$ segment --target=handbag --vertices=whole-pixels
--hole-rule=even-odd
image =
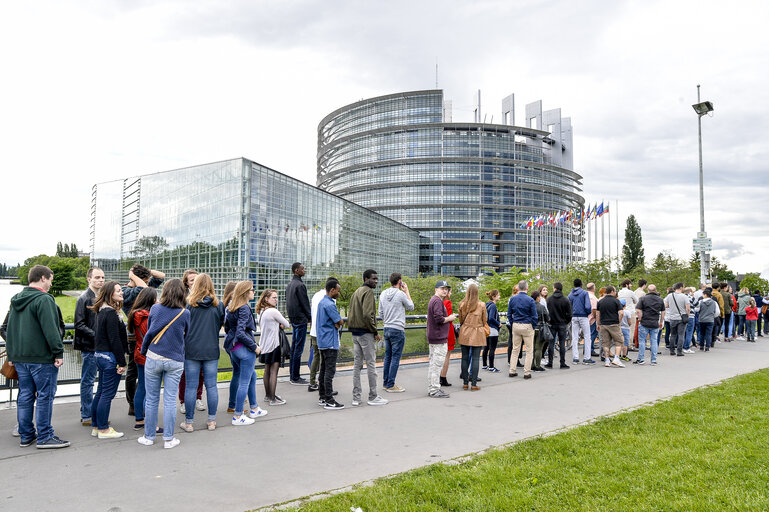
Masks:
[[[19,380],[18,374],[16,369],[7,358],[7,351],[3,351],[0,355],[0,358],[4,358],[2,366],[0,369],[0,373],[8,380]]]
[[[151,344],[157,344],[170,326],[182,315],[185,310],[183,307],[180,312],[156,335]],[[149,344],[143,343],[141,354],[146,356],[147,352],[149,348]]]
[[[484,330],[485,336],[488,337],[491,335],[491,331],[490,326],[486,323],[485,322],[483,326]]]
[[[291,354],[291,347],[287,335],[282,327],[281,327],[278,334],[279,338],[279,348],[281,352],[281,368],[284,363],[285,359],[289,359]]]
[[[675,294],[672,294],[672,299],[680,316],[681,316],[681,321],[684,322],[688,322],[689,315],[685,313],[682,313],[675,298]]]
[[[544,324],[539,328],[540,332],[540,336],[543,341],[549,343],[554,339],[550,326],[546,324]]]
[[[761,313],[766,315],[768,307],[767,305],[763,305],[761,308]]]

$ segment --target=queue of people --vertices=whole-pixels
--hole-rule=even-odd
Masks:
[[[333,276],[310,299],[302,279],[305,267],[296,262],[292,267],[293,277],[286,290],[288,319],[277,309],[279,291],[265,289],[251,309],[256,293],[252,281],[228,282],[220,300],[209,275],[189,269],[182,278],[165,281],[165,274],[136,264],[129,272],[129,283],[105,282],[103,270],[93,267],[87,274],[88,288],[76,303],[74,348],[82,352],[80,420],[97,439],[116,439],[125,435],[112,427],[108,418],[121,378],[125,376],[129,414],[135,416],[134,429],[143,433],[137,442],[148,447],[161,435],[166,449],[181,444],[175,434],[177,409],[185,416],[178,428],[193,432],[195,411],[207,411],[206,430],[215,430],[218,405],[217,379],[222,327],[225,334],[223,346],[232,364],[228,406],[232,426],[248,426],[269,413],[256,400],[256,358],[263,364],[264,403],[272,407],[287,404],[278,394],[278,371],[285,358],[289,360],[289,383],[318,393],[318,405],[327,410],[342,410],[334,385],[343,321],[336,304],[342,286]],[[727,283],[700,286],[698,290],[676,282],[663,299],[654,284],[624,279],[618,288],[608,285],[595,292],[595,284],[575,279],[567,296],[559,282],[530,291],[528,281],[519,281],[507,303],[507,327],[510,334],[507,374],[514,379],[521,370],[524,380],[554,367],[557,347],[560,370],[570,369],[565,355],[571,342],[573,364],[595,365],[598,356],[606,367],[625,367],[624,361],[643,366],[648,345],[651,366],[657,365],[663,330],[669,355],[681,357],[699,350],[708,353],[718,342],[753,341],[762,335],[760,318],[766,315],[769,299],[756,290],[752,296],[745,287],[735,295]],[[48,291],[54,276],[50,268],[38,265],[29,270],[29,286],[15,297],[2,331],[8,342],[8,356],[19,374],[18,429],[21,447],[58,448],[70,445],[55,435],[51,424],[52,404],[63,351],[60,315]],[[409,289],[398,272],[389,277],[390,286],[375,301],[378,273],[370,268],[363,273],[363,283],[352,295],[346,324],[352,335],[354,353],[352,407],[388,405],[379,388],[390,394],[407,391],[395,382],[405,344],[406,312],[415,309]],[[480,391],[481,371],[501,372],[495,364],[501,321],[498,306],[500,290],[486,291],[487,302],[481,301],[478,284],[470,284],[453,314],[450,283],[440,279],[428,304],[426,334],[429,350],[427,393],[430,398],[448,398],[449,353],[459,344],[461,352],[460,377],[464,390]],[[376,364],[378,316],[383,319],[385,352],[381,389]],[[311,340],[309,381],[302,378],[294,363],[301,360],[309,323]],[[157,425],[161,386],[163,390],[163,426]],[[368,383],[366,399],[360,377],[365,364]],[[290,345],[285,330],[291,328],[293,333]],[[99,379],[95,394],[93,388],[97,372]],[[206,402],[202,402],[202,386],[206,392]]]

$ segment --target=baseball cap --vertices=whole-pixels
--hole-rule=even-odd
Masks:
[[[450,289],[451,287],[446,280],[440,280],[436,282],[435,288],[438,288],[445,287]]]

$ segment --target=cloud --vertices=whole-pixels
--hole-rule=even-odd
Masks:
[[[741,243],[730,240],[713,240],[713,252],[719,252],[724,254],[724,257],[727,261],[741,256],[753,254],[753,252],[746,249],[744,245]]]

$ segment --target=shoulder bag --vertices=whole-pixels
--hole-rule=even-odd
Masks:
[[[157,344],[170,326],[182,315],[186,308],[182,308],[180,312],[156,335],[151,344]],[[146,356],[147,352],[149,348],[149,344],[143,343],[143,348],[142,346],[141,354]]]
[[[18,374],[14,365],[13,367],[7,357],[7,351],[3,351],[0,355],[0,359],[3,359],[2,367],[0,369],[0,373],[8,380],[19,380]]]
[[[291,353],[291,347],[284,329],[280,326],[278,335],[279,337],[279,348],[281,352],[281,368],[286,359],[290,359]]]
[[[680,309],[678,305],[678,303],[676,299],[675,294],[672,294],[672,299],[676,308],[679,313],[682,322],[688,322],[689,315],[687,313],[683,313]]]

